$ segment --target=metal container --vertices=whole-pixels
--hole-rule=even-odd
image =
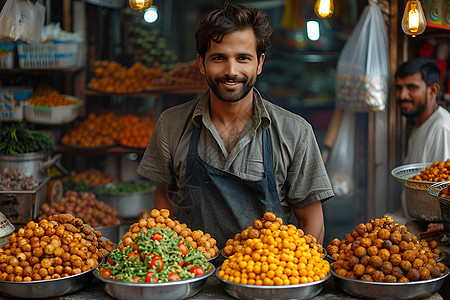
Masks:
[[[82,273],[62,278],[27,282],[16,282],[0,281],[0,294],[10,297],[29,299],[48,299],[72,293],[81,289],[90,284],[93,278],[93,269],[92,269]]]
[[[0,210],[9,220],[12,224],[25,224],[31,220],[34,220],[38,217],[40,204],[45,203],[47,186],[50,177],[46,177],[43,181],[41,181],[35,190],[25,191],[0,191]]]
[[[404,184],[406,210],[411,219],[416,220],[423,220],[433,222],[441,222],[442,220],[439,200],[427,193],[427,189],[436,182],[430,182],[411,180],[410,178],[414,175],[419,175],[427,167],[431,166],[433,162],[429,162],[425,163],[418,163],[405,165],[394,168],[391,172],[392,176]]]
[[[448,267],[446,267],[443,276],[427,280],[399,283],[371,282],[361,280],[351,279],[337,275],[332,269],[331,271],[333,276],[338,287],[347,293],[357,298],[372,299],[419,299],[431,296],[439,290],[449,273]]]
[[[446,236],[450,238],[450,199],[447,199],[439,196],[439,193],[443,190],[450,186],[450,181],[444,181],[446,182],[442,182],[436,183],[430,186],[427,190],[428,193],[433,197],[439,201],[441,212],[442,219],[444,226],[444,231]]]
[[[216,273],[216,277],[222,282],[222,286],[227,293],[234,298],[250,300],[253,299],[281,300],[296,299],[310,299],[319,294],[322,290],[325,282],[331,277],[330,273],[323,279],[309,283],[292,285],[274,286],[263,286],[239,284],[228,281],[217,275],[221,268],[217,268]]]
[[[104,226],[99,226],[93,227],[94,229],[99,231],[102,233],[102,237],[106,238],[110,240],[115,244],[118,244],[121,238],[120,231],[120,226],[122,225],[118,224],[120,225]]]
[[[121,218],[137,218],[142,210],[153,209],[155,205],[155,196],[154,192],[134,192],[136,193],[110,194],[104,194],[96,193],[98,199],[105,202],[118,211],[118,216]]]
[[[25,176],[31,176],[38,181],[43,180],[46,176],[46,169],[55,163],[61,156],[61,154],[57,154],[52,158],[48,158],[50,157],[49,153],[45,152],[29,152],[31,153],[26,153],[14,155],[0,154],[0,171],[6,168],[19,169]]]
[[[214,275],[215,268],[213,264],[209,263],[210,267],[209,271],[202,275],[191,279],[170,282],[154,283],[134,283],[121,281],[103,277],[99,274],[97,268],[94,272],[94,276],[100,280],[103,288],[107,294],[116,299],[127,300],[172,300],[185,299],[193,296],[202,290],[209,276]]]

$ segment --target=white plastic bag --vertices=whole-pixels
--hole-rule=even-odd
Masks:
[[[0,14],[0,39],[3,40],[20,41],[32,44],[36,44],[40,43],[41,35],[41,31],[43,27],[45,19],[45,6],[37,2],[34,4],[29,0],[7,0]]]
[[[337,66],[336,92],[337,96],[337,105],[353,111],[384,111],[388,96],[389,74],[388,37],[382,13],[375,0],[369,0],[369,4],[365,8],[350,37],[346,42],[338,59]]]

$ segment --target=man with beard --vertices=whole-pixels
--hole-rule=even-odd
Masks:
[[[322,243],[324,234],[322,202],[334,196],[312,128],[304,119],[263,99],[254,86],[257,76],[261,73],[266,51],[269,49],[272,30],[264,11],[226,2],[222,8],[208,12],[202,18],[195,34],[198,65],[210,88],[198,99],[171,108],[163,112],[159,118],[143,157],[137,170],[139,174],[157,183],[155,205],[157,209],[168,208],[177,219],[193,230],[200,229],[211,234],[217,241],[219,248],[223,248],[227,239],[232,238],[262,217],[266,211],[272,212],[286,224],[292,211],[298,221],[298,226]]]
[[[404,164],[425,162],[444,161],[450,158],[450,113],[445,109],[439,105],[437,100],[439,93],[441,76],[440,71],[434,61],[428,58],[414,58],[400,66],[395,74],[396,82],[396,97],[401,109],[401,113],[415,124],[408,141],[408,150]]]

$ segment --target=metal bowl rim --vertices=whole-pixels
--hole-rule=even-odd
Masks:
[[[212,261],[216,259],[220,256],[220,250],[215,256],[210,258],[211,259],[207,259],[208,262]]]
[[[438,192],[442,191],[445,188],[449,187],[450,185],[450,181],[444,181],[440,182],[436,182],[427,188],[427,193],[430,195],[446,202],[450,202],[450,199],[443,198],[433,192],[436,192],[438,188],[441,188]],[[441,186],[445,185],[447,186],[443,187]]]
[[[153,287],[174,286],[188,284],[206,279],[214,273],[216,269],[212,263],[208,262],[210,266],[210,270],[204,274],[190,279],[181,280],[169,282],[146,283],[139,283],[125,282],[120,280],[116,280],[103,277],[103,276],[99,275],[97,271],[98,267],[93,271],[94,276],[100,280],[105,283],[123,286],[141,287],[145,287],[149,288]]]
[[[220,272],[221,266],[217,268],[216,267],[215,276],[223,283],[224,283],[235,286],[254,289],[291,289],[305,287],[311,286],[318,285],[325,282],[326,281],[331,277],[331,272],[328,273],[326,277],[317,281],[299,284],[291,285],[271,286],[249,285],[231,282],[226,280],[219,276],[218,275],[219,270]]]
[[[441,280],[445,279],[449,274],[450,273],[450,269],[446,266],[444,273],[442,276],[434,278],[428,280],[424,280],[405,282],[400,283],[376,282],[364,281],[362,280],[346,278],[336,274],[334,270],[334,267],[331,268],[330,273],[335,277],[341,279],[345,281],[356,283],[364,285],[369,285],[390,286],[396,286],[413,285],[417,285],[430,283]]]
[[[36,280],[31,281],[13,282],[8,281],[0,280],[0,285],[4,284],[8,284],[15,285],[15,284],[20,285],[20,284],[27,285],[31,285],[48,284],[63,280],[76,279],[74,278],[79,277],[85,275],[86,275],[90,272],[92,272],[101,265],[101,263],[95,267],[89,270],[75,275],[71,275],[66,277],[51,279],[34,281]]]

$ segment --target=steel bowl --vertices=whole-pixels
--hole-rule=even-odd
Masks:
[[[418,299],[430,296],[438,291],[441,287],[445,279],[449,273],[449,269],[447,266],[442,277],[427,280],[399,283],[371,282],[361,280],[351,279],[337,275],[332,267],[331,272],[335,280],[337,286],[345,292],[355,297],[369,299]]]
[[[93,227],[94,229],[99,231],[102,233],[102,237],[104,237],[110,240],[115,244],[118,244],[121,238],[120,231],[120,226],[122,225],[118,224],[120,225],[103,226],[99,226]]]
[[[428,188],[436,182],[417,181],[409,179],[414,175],[419,175],[427,167],[431,167],[432,163],[431,161],[426,163],[417,163],[405,165],[394,168],[391,172],[391,174],[394,178],[403,183],[405,194],[405,208],[411,219],[416,220],[423,220],[431,222],[441,222],[442,220],[439,200],[427,193]]]
[[[247,285],[234,283],[223,279],[223,278],[217,275],[220,270],[220,266],[216,271],[216,277],[221,281],[223,289],[231,296],[235,298],[248,300],[255,299],[279,300],[296,299],[311,299],[321,292],[326,281],[331,277],[330,273],[323,279],[314,282],[294,285],[272,286],[267,286]]]
[[[29,299],[47,299],[72,293],[81,289],[90,284],[93,278],[93,269],[76,275],[72,275],[67,277],[55,279],[35,281],[25,282],[18,282],[0,281],[0,294],[10,297]]]
[[[214,275],[215,268],[213,264],[209,263],[210,267],[209,271],[202,275],[191,279],[170,282],[156,283],[132,283],[106,278],[94,271],[94,276],[100,280],[103,288],[107,294],[116,299],[127,300],[172,300],[185,299],[193,296],[202,290],[209,276]]]
[[[427,190],[428,194],[439,201],[442,219],[444,226],[444,231],[446,236],[450,237],[450,199],[447,199],[439,196],[439,193],[443,190],[450,186],[450,181],[444,181],[446,182],[442,182],[436,183],[430,186]]]

